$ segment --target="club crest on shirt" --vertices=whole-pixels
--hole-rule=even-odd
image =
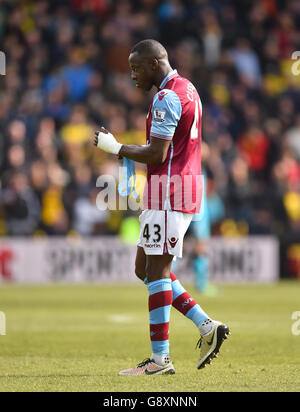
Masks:
[[[153,113],[153,117],[154,119],[157,123],[161,123],[165,122],[166,111],[164,110],[162,110],[154,109]]]

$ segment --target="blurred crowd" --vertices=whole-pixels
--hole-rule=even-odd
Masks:
[[[75,233],[82,235],[115,234],[120,232],[123,219],[129,212],[98,211],[95,200],[100,189],[96,187],[97,177],[104,174],[118,175],[119,161],[92,146],[94,132],[102,124],[123,143],[145,144],[145,118],[152,95],[143,95],[131,81],[128,63],[129,51],[135,43],[146,38],[154,38],[162,42],[168,50],[172,67],[193,82],[199,93],[203,106],[202,134],[204,143],[203,158],[208,180],[208,198],[222,201],[225,213],[215,224],[212,232],[224,235],[273,234],[280,236],[299,231],[300,217],[300,74],[292,74],[297,62],[291,58],[294,51],[300,50],[300,0],[162,0],[0,0],[0,49],[6,53],[6,76],[0,76],[0,235],[57,235]]]

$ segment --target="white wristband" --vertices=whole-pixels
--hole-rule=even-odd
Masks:
[[[98,142],[97,147],[109,153],[116,154],[118,154],[122,146],[123,145],[118,142],[117,142],[113,135],[111,133],[107,133],[99,132],[98,135]]]

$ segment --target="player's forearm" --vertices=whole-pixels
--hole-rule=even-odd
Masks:
[[[151,140],[150,144],[141,146],[137,145],[123,145],[116,140],[114,136],[105,129],[106,128],[101,127],[100,131],[95,131],[94,141],[94,145],[103,150],[107,152],[128,158],[141,163],[150,164],[161,164],[166,160],[169,145],[168,141],[164,142],[163,140],[157,139]]]
[[[119,154],[120,155],[141,163],[148,164],[159,164],[163,163],[164,159],[165,156],[152,148],[151,145],[145,145],[141,146],[135,145],[122,145]]]

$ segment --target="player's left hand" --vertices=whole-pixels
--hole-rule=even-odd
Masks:
[[[123,145],[118,142],[117,142],[114,136],[110,133],[103,127],[101,127],[100,130],[95,132],[94,141],[94,145],[108,153],[117,154],[115,155],[119,154],[119,152],[122,146]]]

